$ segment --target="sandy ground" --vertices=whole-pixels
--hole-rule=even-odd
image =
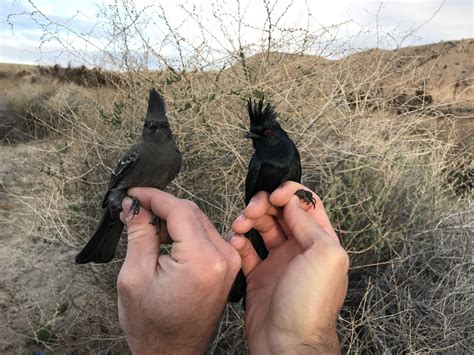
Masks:
[[[81,354],[95,353],[100,354],[127,354],[126,343],[120,331],[115,309],[106,308],[115,303],[109,299],[116,297],[114,291],[100,283],[100,269],[94,271],[94,267],[80,267],[73,264],[75,250],[70,247],[37,238],[27,238],[21,231],[30,229],[29,222],[34,217],[27,196],[34,185],[34,177],[28,174],[27,168],[29,160],[41,154],[41,145],[29,143],[13,147],[0,145],[0,256],[1,264],[0,289],[0,354],[62,354],[66,353]],[[111,334],[106,338],[100,337],[96,334]]]
[[[101,289],[91,281],[90,269],[79,268],[72,264],[75,251],[70,247],[42,239],[26,237],[22,231],[28,231],[34,223],[31,223],[33,218],[38,218],[34,213],[34,201],[30,191],[36,188],[34,176],[28,172],[29,163],[42,156],[41,142],[30,143],[24,144],[10,145],[0,144],[0,258],[1,262],[0,289],[0,354],[69,353],[88,353],[87,349],[95,348],[93,336],[95,324],[89,323],[84,315],[88,310],[97,311],[100,306],[102,297],[115,297],[107,290]],[[59,343],[76,343],[75,348],[67,349],[59,349],[55,346]],[[8,114],[0,99],[0,117]],[[96,304],[90,305],[90,295],[97,295]],[[123,340],[119,337],[116,342],[124,344]],[[79,345],[77,338],[85,340]],[[111,319],[116,318],[115,314],[111,314]]]
[[[21,202],[25,191],[30,188],[33,180],[25,181],[23,177],[25,162],[35,154],[35,146],[22,144],[14,147],[6,146],[0,146],[0,208],[1,244],[0,253],[3,269],[0,275],[0,305],[3,315],[0,324],[0,353],[22,353],[42,350],[43,346],[35,343],[34,338],[42,326],[49,328],[51,322],[55,322],[56,305],[60,298],[61,289],[66,290],[72,275],[64,270],[59,270],[59,264],[56,269],[50,261],[56,259],[56,255],[62,249],[57,246],[53,248],[44,241],[26,238],[21,232],[20,224],[25,228],[31,215],[28,206]],[[59,305],[63,313],[67,312],[67,304]],[[45,339],[49,336],[45,334]]]

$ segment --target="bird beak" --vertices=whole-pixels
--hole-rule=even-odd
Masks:
[[[245,138],[254,139],[261,137],[259,135],[252,132],[247,132],[245,136]]]
[[[159,127],[158,122],[157,122],[153,120],[149,120],[151,121],[146,121],[145,123],[145,127],[149,129],[157,129]]]

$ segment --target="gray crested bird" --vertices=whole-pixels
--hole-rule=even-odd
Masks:
[[[182,162],[182,158],[172,134],[166,114],[165,104],[161,96],[155,89],[150,89],[148,105],[144,126],[140,140],[137,144],[131,146],[121,159],[111,175],[107,190],[102,202],[103,213],[100,221],[89,241],[75,257],[76,263],[83,264],[91,262],[98,263],[107,263],[113,259],[122,232],[123,226],[119,218],[123,198],[127,196],[127,190],[132,187],[154,187],[162,190],[174,179],[179,172]],[[140,207],[138,202],[135,198],[132,206],[134,214],[138,213]]]

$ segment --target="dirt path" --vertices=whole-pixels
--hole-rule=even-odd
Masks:
[[[34,183],[34,179],[28,179],[25,168],[28,164],[29,159],[35,155],[35,145],[22,144],[15,147],[0,145],[0,237],[1,241],[0,254],[2,269],[0,276],[0,308],[3,315],[0,324],[0,353],[23,353],[31,351],[41,351],[44,347],[34,341],[35,337],[39,337],[43,340],[48,340],[52,335],[48,329],[56,313],[57,290],[64,287],[71,278],[51,262],[55,257],[56,252],[45,242],[31,238],[22,232],[31,218],[31,210],[28,206],[27,193]],[[63,308],[67,305],[59,306]]]
[[[125,351],[123,338],[116,335],[116,342],[111,335],[120,333],[116,319],[115,310],[110,308],[115,298],[113,292],[94,281],[94,268],[78,268],[73,262],[74,248],[39,238],[35,235],[35,228],[41,228],[43,224],[39,214],[35,212],[35,198],[32,192],[35,188],[41,190],[30,167],[32,162],[40,160],[44,154],[43,149],[44,143],[37,141],[14,145],[0,144],[0,336],[0,354],[67,353],[77,352],[88,353],[90,349],[96,349],[95,353],[104,353],[109,350],[99,351],[104,340],[98,339],[93,335],[99,333],[97,329],[105,319],[95,314],[93,322],[89,321],[88,312],[104,315],[116,329],[110,332],[112,341],[107,342],[121,344],[121,353]],[[0,116],[8,114],[2,107],[0,100]]]
[[[35,248],[37,243],[30,239],[24,238],[16,224],[22,223],[21,215],[25,213],[24,207],[15,196],[22,196],[26,187],[17,174],[27,156],[31,153],[32,147],[25,145],[20,145],[15,147],[0,145],[0,244],[0,257],[2,268],[0,275],[0,308],[3,314],[4,321],[0,322],[0,353],[17,352],[24,350],[22,343],[26,345],[28,337],[34,335],[34,329],[29,336],[26,326],[23,322],[22,314],[32,297],[31,290],[44,282],[42,277],[32,277],[35,272],[36,256],[31,254],[31,250]],[[22,289],[24,285],[32,285],[26,289]]]

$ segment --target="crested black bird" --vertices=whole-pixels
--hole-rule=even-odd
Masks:
[[[102,203],[103,213],[100,221],[89,241],[75,257],[76,263],[83,264],[91,262],[100,263],[107,263],[113,259],[122,232],[123,226],[119,218],[122,200],[127,194],[127,190],[132,187],[152,187],[163,189],[173,180],[180,170],[182,158],[172,134],[166,114],[165,102],[155,89],[150,89],[148,105],[143,131],[139,142],[128,149],[111,175],[110,181]],[[135,200],[133,205],[134,213],[138,213],[139,207],[139,202]]]
[[[248,112],[250,120],[250,130],[245,137],[252,140],[255,151],[250,161],[245,186],[245,201],[246,205],[257,192],[264,191],[271,193],[284,182],[289,180],[300,182],[302,173],[299,153],[297,148],[286,132],[277,121],[277,113],[274,107],[267,103],[265,107],[263,98],[257,103],[253,103],[251,99],[248,100]],[[237,302],[244,297],[246,290],[246,280],[241,270],[235,281],[229,296],[230,302]],[[266,258],[268,253],[262,238],[258,232],[252,229],[245,236],[250,239],[256,251],[262,260]],[[307,203],[314,203],[311,194],[305,190],[299,190],[296,194]]]

